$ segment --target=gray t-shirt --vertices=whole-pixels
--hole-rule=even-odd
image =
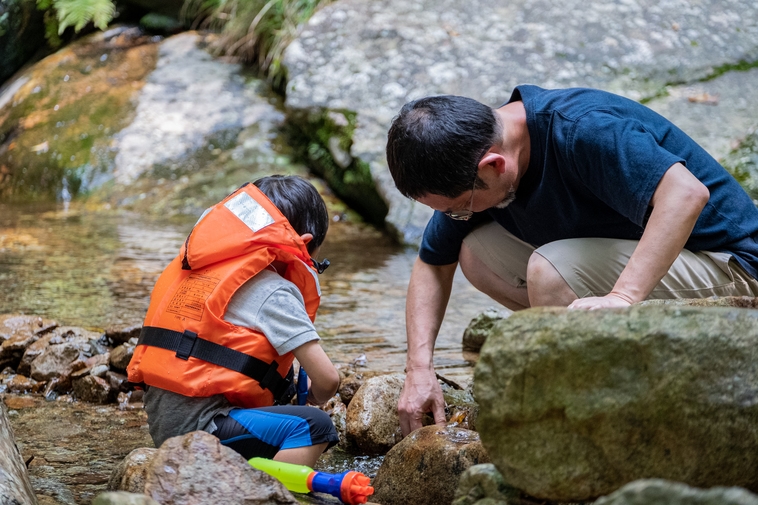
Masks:
[[[320,339],[305,310],[303,297],[296,286],[271,270],[263,270],[238,289],[229,302],[224,319],[233,324],[262,332],[281,356],[310,341]],[[215,431],[215,426],[212,422],[213,418],[220,414],[226,415],[233,407],[223,395],[199,398],[186,396],[150,386],[144,396],[145,409],[148,416],[149,432],[157,448],[168,438],[198,430]]]

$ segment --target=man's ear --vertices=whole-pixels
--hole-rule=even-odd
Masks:
[[[494,169],[498,175],[505,172],[505,158],[500,154],[492,151],[488,151],[480,161],[478,165],[478,168],[480,172],[484,169]]]

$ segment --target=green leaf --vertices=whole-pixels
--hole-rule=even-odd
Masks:
[[[115,13],[115,6],[112,0],[53,0],[54,5],[57,12],[59,24],[59,36],[69,26],[73,26],[77,33],[91,21],[92,21],[96,27],[102,30],[106,29],[108,24],[112,19]]]

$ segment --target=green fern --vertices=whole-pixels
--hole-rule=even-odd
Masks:
[[[91,21],[98,29],[105,30],[115,14],[115,5],[113,0],[37,0],[37,8],[45,13],[45,25],[46,37],[50,45],[55,48],[61,45],[60,35],[70,26],[78,33]]]
[[[59,25],[59,36],[69,26],[73,26],[77,33],[91,21],[98,29],[105,30],[115,14],[115,7],[112,0],[53,0],[54,5],[58,15]]]

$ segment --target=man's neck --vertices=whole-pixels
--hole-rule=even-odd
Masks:
[[[503,128],[503,143],[502,143],[504,155],[510,159],[518,168],[518,181],[524,175],[529,165],[531,148],[530,137],[526,121],[526,111],[521,101],[515,101],[495,110],[498,115],[501,124]]]

